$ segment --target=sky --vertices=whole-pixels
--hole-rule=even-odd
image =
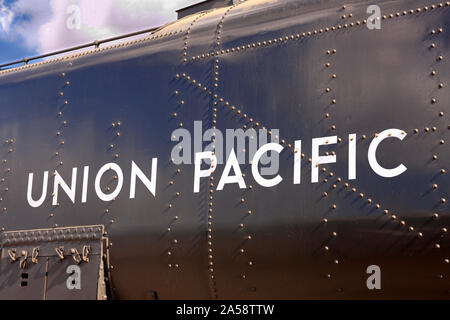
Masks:
[[[195,3],[201,2],[203,0],[0,0],[0,64],[46,53],[93,41],[162,25],[176,19],[176,10]]]

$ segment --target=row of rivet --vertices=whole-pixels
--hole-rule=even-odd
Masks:
[[[177,74],[174,78],[178,79],[182,78],[190,82],[191,80],[190,76],[183,74],[181,75]],[[391,216],[392,220],[396,220],[397,216],[393,214]],[[224,101],[224,106],[228,106],[230,105],[228,101]],[[441,197],[441,203],[445,203],[446,199]],[[414,226],[410,226],[409,228],[410,232],[414,230]],[[372,204],[372,199],[367,199],[369,205]],[[406,223],[403,219],[400,223],[401,225],[405,225]],[[378,210],[380,208],[380,204],[376,204],[375,206]],[[390,211],[386,208],[383,212],[386,214]],[[349,189],[349,184],[345,182],[345,187]],[[337,206],[335,203],[332,208],[336,210]],[[204,86],[203,90],[205,93],[208,89]],[[433,160],[437,159],[437,155],[433,155]],[[364,194],[362,192],[359,197],[364,198]],[[285,144],[284,139],[281,139],[281,144]],[[219,101],[223,102],[224,100],[223,98],[219,98]],[[365,139],[367,135],[363,135],[361,139]],[[324,179],[324,183],[328,183],[328,179]],[[356,188],[351,188],[352,191],[356,192]],[[234,110],[236,109],[233,105],[230,109]],[[241,112],[238,108],[237,114],[241,114]],[[338,142],[341,142],[343,140],[340,138],[338,138]],[[327,222],[327,218],[324,218],[323,222]],[[337,78],[333,73],[332,78]],[[302,158],[306,157],[302,152]],[[441,170],[441,173],[445,173],[445,170]],[[202,88],[200,83],[198,88]],[[192,80],[192,81],[195,85],[195,80]],[[209,92],[210,96],[212,93],[210,90]],[[308,161],[311,162],[311,158],[309,158]],[[441,111],[440,115],[442,116],[443,114]],[[414,132],[418,131],[414,128]],[[374,134],[375,138],[378,134]],[[332,236],[336,236],[334,232]],[[294,154],[295,152],[298,150],[294,150]],[[242,117],[246,118],[245,115]],[[289,147],[291,145],[288,145],[288,149]],[[335,186],[333,184],[333,189]],[[427,131],[427,128],[424,129]],[[419,235],[421,234],[419,231]],[[269,133],[270,135],[270,130]]]
[[[219,103],[226,107],[229,106],[229,103],[218,97],[217,90],[219,86],[219,61],[218,57],[215,61],[214,72],[214,80],[213,113],[213,128],[215,129],[217,113],[217,109],[216,107]],[[220,50],[222,45],[221,38],[224,22],[226,17],[230,11],[240,4],[240,3],[232,6],[228,8],[222,17],[218,25],[216,37],[216,44],[217,50]],[[254,119],[250,118],[249,120],[247,114],[243,114],[241,118],[245,121],[250,121],[243,124],[243,129],[247,129],[247,124],[252,124]],[[249,234],[244,237],[245,244],[248,241],[252,240],[252,236]],[[254,264],[254,262],[250,260],[246,262],[246,267],[252,267]],[[242,272],[240,276],[244,281],[247,277],[246,272]],[[239,200],[241,204],[245,203],[244,193]],[[242,222],[238,226],[240,230],[244,230],[245,226]],[[240,254],[244,254],[245,250],[243,246],[239,250]],[[251,214],[254,212],[251,210],[246,210],[246,216]],[[249,190],[253,189],[252,185],[248,185]],[[245,177],[245,173],[242,173],[242,176]],[[240,111],[238,110],[237,114],[240,114]],[[259,123],[255,125],[259,127]],[[243,151],[245,154],[245,148]],[[215,283],[212,284],[215,286]],[[232,109],[234,108],[232,105]]]
[[[260,122],[255,121],[254,119],[250,117],[240,109],[230,103],[223,98],[218,96],[217,93],[215,94],[205,86],[202,86],[202,84],[196,80],[191,78],[187,73],[183,73],[181,74],[176,74],[174,79],[182,79],[193,85],[204,93],[208,94],[214,98],[213,104],[215,108],[217,106],[220,104],[225,108],[229,108],[239,117],[247,123],[243,125],[243,129],[247,129],[249,124],[252,128],[257,128],[261,127],[264,130],[266,130],[266,127],[262,126]],[[183,123],[179,123],[179,127],[183,127]],[[215,62],[215,68],[217,68],[217,62]],[[218,77],[216,84],[218,86]],[[271,133],[269,130],[269,136]]]
[[[2,194],[5,194],[4,198],[1,194],[0,197],[0,203],[2,203],[6,200],[6,193],[10,190],[6,183],[7,182],[6,178],[6,174],[12,173],[11,172],[11,168],[7,167],[2,178],[0,179],[0,183],[5,185],[5,187],[0,188],[3,190]],[[7,151],[6,150],[7,155],[13,154],[14,150],[14,149],[13,145],[16,141],[12,138],[5,140],[5,144]],[[0,211],[0,215],[7,212],[7,208],[5,205]],[[2,165],[7,166],[8,162],[8,158],[7,160],[6,157],[2,161]]]
[[[214,205],[213,199],[214,187],[214,179],[215,177],[214,172],[211,174],[209,187],[208,218],[207,235],[208,265],[210,276],[210,281],[212,292],[213,297],[217,299],[218,297],[217,287],[216,280],[214,272],[214,255],[213,234],[212,236]],[[219,84],[219,60],[215,59],[213,66],[213,77],[214,79],[212,92],[213,90],[212,101],[212,118],[211,122],[212,122],[213,135],[212,142],[212,153],[215,154],[215,132],[217,121],[217,99],[218,95],[217,92]],[[223,24],[223,15],[220,24],[218,25]],[[220,42],[216,45],[220,46]]]
[[[375,203],[375,209],[381,209],[381,204],[377,203],[371,198],[362,192],[360,192],[358,197],[362,200],[366,199],[368,205],[370,206]],[[394,223],[399,220],[396,214],[392,213],[390,215],[390,209],[385,208],[381,212],[385,215],[389,215]],[[351,186],[348,182],[344,182],[343,186],[348,191],[353,193],[357,193],[357,188]],[[337,189],[338,184],[342,182],[342,178],[338,177],[332,186],[333,190]],[[333,203],[330,209],[334,212],[338,207],[336,203]],[[322,218],[322,223],[327,224],[329,222],[329,218]],[[335,238],[338,236],[337,232],[332,232],[331,238]],[[417,237],[422,238],[423,236],[423,232],[417,232]],[[329,196],[328,192],[323,192],[323,198],[327,198]],[[324,251],[329,251],[330,247],[328,245],[324,245]],[[409,226],[408,231],[412,232],[416,229],[412,226]],[[400,220],[400,225],[403,226],[407,224],[404,220]],[[332,262],[335,264],[339,264],[340,262],[337,258]],[[328,177],[332,178],[334,176],[334,172],[330,172]],[[323,183],[329,183],[328,178],[324,178]],[[366,139],[367,137],[366,135],[362,135],[361,139]],[[331,278],[331,273],[327,273],[327,278]],[[442,231],[447,233],[447,229],[443,227]],[[338,138],[338,142],[342,142],[342,138]],[[326,172],[326,168],[322,168],[322,172]],[[375,132],[374,137],[379,136]],[[311,162],[311,159],[308,160]],[[405,134],[405,132],[402,133]]]
[[[59,78],[63,83],[61,88],[58,93],[57,106],[57,117],[58,121],[56,133],[56,138],[61,138],[63,134],[63,129],[68,125],[68,121],[63,118],[63,110],[65,112],[69,104],[69,101],[67,97],[67,90],[65,93],[64,90],[68,89],[71,84],[69,80],[66,72],[62,72],[59,76]],[[55,152],[52,156],[57,160],[56,167],[63,166],[62,155],[60,149],[65,146],[65,140],[63,139],[58,142]],[[49,214],[50,218],[54,217],[54,213],[52,210]],[[59,226],[56,222],[52,227],[57,228]],[[56,177],[56,168],[52,175]],[[73,62],[70,62],[67,67],[71,67]],[[55,197],[55,193],[52,193],[51,198]],[[60,207],[60,203],[58,202],[56,207]],[[61,99],[64,100],[60,103]]]
[[[349,184],[345,182],[344,186],[353,192],[356,192],[356,188],[350,188]],[[391,214],[392,221],[397,221],[397,217],[395,214]],[[184,74],[181,76],[186,80],[190,81],[190,77]],[[371,198],[368,198],[367,201],[370,206],[373,201]],[[383,212],[386,216],[389,212],[389,209],[384,209]],[[409,225],[408,231],[414,231],[414,227]],[[339,264],[339,260],[334,258],[333,264]],[[381,206],[377,203],[374,207],[378,210]],[[403,220],[399,222],[401,225],[405,225],[407,223]],[[331,237],[337,237],[337,232],[333,232]],[[333,204],[332,208],[333,210],[337,209],[337,205]],[[360,198],[362,199],[364,198],[364,194],[360,192]],[[417,236],[421,237],[424,235],[419,231]],[[327,223],[328,221],[325,217],[322,222]],[[445,198],[442,198],[440,202],[445,203]],[[324,183],[328,183],[328,179],[324,178]],[[362,135],[362,139],[366,139],[366,135]],[[241,202],[245,202],[245,198],[241,198]],[[230,104],[227,102],[225,102],[225,106],[228,106]],[[343,140],[340,138],[338,138],[338,142],[341,142]],[[333,184],[333,189],[336,189],[336,184]],[[442,231],[446,233],[446,228],[443,228]],[[327,274],[327,277],[330,278],[332,274]],[[180,75],[177,75],[176,78],[180,79]],[[302,152],[302,158],[306,157]],[[340,182],[342,180],[338,178],[337,182]],[[282,139],[281,143],[284,144],[284,140]],[[437,156],[434,156],[433,159],[437,159]],[[311,158],[307,161],[311,162]],[[251,209],[248,213],[251,214]],[[252,265],[251,260],[249,265]],[[331,176],[334,174],[330,172]],[[376,137],[378,134],[373,135]],[[206,92],[208,90],[202,90]],[[220,98],[222,101],[224,99]],[[417,129],[413,130],[416,131]],[[296,152],[296,150],[293,151]],[[242,248],[241,251],[242,253]],[[251,240],[251,236],[250,237]]]
[[[116,121],[118,122],[112,122],[110,126],[111,131],[112,135],[111,142],[107,147],[107,149],[111,154],[113,158],[113,161],[118,161],[119,157],[119,155],[117,146],[118,142],[114,143],[115,140],[120,138],[122,135],[121,131],[122,125],[123,125],[121,121]],[[105,208],[104,213],[108,215],[110,215],[111,211],[111,209],[109,208]],[[108,181],[108,184],[105,191],[109,192],[111,191],[111,187]],[[110,225],[115,223],[115,220],[116,219],[112,218],[108,221]],[[119,176],[115,175],[113,177],[113,181],[117,181]],[[112,204],[116,201],[116,197],[112,199]]]
[[[192,21],[190,25],[186,31],[184,38],[183,57],[183,62],[186,63],[188,62],[187,55],[188,57],[188,44],[189,36],[194,26],[198,20],[208,13],[208,11],[206,11],[194,18]]]
[[[174,249],[179,243],[179,239],[169,237],[170,241],[167,252],[168,260],[168,267],[177,269],[181,266],[177,263],[173,263],[174,257]],[[175,97],[177,102],[174,111],[170,116],[172,118],[179,118],[179,112],[183,110],[185,106],[185,101],[180,98],[181,94],[177,89],[173,93]],[[176,214],[169,222],[166,230],[167,234],[173,234],[174,223],[178,221],[180,217]],[[175,177],[181,174],[181,169],[177,168],[172,178],[169,182],[169,186],[175,186]],[[169,199],[168,209],[174,209],[174,199]],[[181,195],[181,191],[175,191],[175,199],[178,199]],[[174,159],[170,159],[170,164],[174,165]],[[183,123],[179,122],[178,127],[183,127]],[[171,138],[175,138],[175,136]],[[177,110],[180,109],[180,111]]]
[[[198,89],[203,93],[213,97],[214,99],[213,105],[214,105],[213,111],[218,109],[216,107],[220,104],[224,108],[228,110],[229,109],[241,120],[246,121],[242,127],[243,129],[252,128],[256,129],[261,128],[264,132],[268,129],[260,123],[261,122],[256,121],[247,114],[242,112],[242,110],[233,105],[228,101],[225,98],[219,97],[217,93],[213,94],[213,92],[196,80],[191,78],[191,76],[185,73],[181,74],[176,74],[175,77],[176,80],[184,80]],[[275,140],[280,142],[280,144],[285,146],[295,154],[295,150],[293,149],[291,144],[287,143],[285,139],[281,139],[281,137],[275,136]],[[266,132],[270,137],[272,134],[271,129]],[[179,123],[179,127],[183,127],[183,123]],[[217,68],[217,65],[214,66]],[[184,101],[181,102],[184,103]]]
[[[210,178],[208,218],[207,235],[208,265],[210,276],[210,283],[213,297],[217,299],[218,298],[217,285],[214,270],[213,236],[212,231],[213,226],[214,200],[214,180],[215,176],[213,172]],[[219,89],[219,73],[220,63],[219,59],[215,59],[213,66],[212,74],[213,80],[213,87],[210,96],[211,96],[212,108],[211,107],[212,115],[212,127],[213,131],[212,146],[212,153],[215,154],[215,131],[217,123],[218,87]],[[235,5],[228,8],[222,16],[217,26],[216,35],[215,33],[216,40],[215,44],[216,48],[221,48],[221,35],[225,18],[229,11],[233,9]]]
[[[192,61],[206,59],[210,57],[217,56],[225,54],[236,53],[244,51],[247,49],[262,47],[269,47],[273,44],[274,45],[286,43],[289,41],[293,41],[301,39],[308,38],[330,32],[360,26],[367,24],[367,20],[364,19],[353,22],[317,29],[311,31],[287,35],[286,36],[272,39],[245,44],[241,46],[237,46],[230,49],[224,49],[217,51],[206,52],[200,55],[192,57]],[[446,7],[450,7],[450,2],[435,4],[421,8],[414,9],[408,10],[410,11],[405,10],[401,12],[392,13],[388,15],[384,15],[381,19],[391,19],[396,17],[400,17],[415,14],[413,13],[428,12],[434,9]],[[354,15],[350,14],[348,16],[342,15],[343,19],[350,18]]]
[[[329,60],[325,63],[324,67],[326,72],[331,69],[331,60],[337,52],[336,48],[326,50],[325,55]],[[330,105],[337,105],[337,99],[333,95],[335,88],[329,86],[324,89],[326,96],[327,100],[329,95],[332,95],[332,97],[327,104],[326,109]],[[340,263],[340,258],[336,257],[332,260],[332,264],[336,266]],[[331,252],[329,242],[323,248],[325,252]],[[332,231],[330,239],[334,239],[337,238],[337,231]],[[338,79],[336,73],[332,73],[329,78],[332,80]],[[325,119],[330,119],[331,115],[328,111],[325,115]],[[331,130],[336,131],[336,125],[330,125]],[[330,280],[332,276],[332,273],[328,272],[326,276]],[[331,171],[328,175],[330,179],[335,175]],[[323,166],[322,171],[325,175],[327,168]],[[328,198],[328,192],[323,193],[324,198]],[[322,221],[326,223],[328,222],[328,218],[322,218]],[[338,205],[333,204],[331,209],[336,209]],[[328,178],[324,178],[324,183],[328,183]],[[341,182],[340,176],[337,180],[337,183]],[[344,20],[348,15],[343,15],[342,17]],[[333,189],[336,189],[336,184],[333,184]],[[345,10],[346,6],[343,6],[342,10]],[[326,154],[328,157],[329,153],[327,150]],[[351,12],[348,16],[350,17],[352,16]],[[304,154],[301,154],[302,158],[304,158]],[[312,158],[307,161],[312,162]],[[331,154],[335,155],[334,150]],[[317,163],[315,167],[318,167]],[[334,81],[330,83],[335,83]]]
[[[88,50],[65,56],[59,58],[51,59],[34,63],[29,64],[4,70],[0,70],[0,75],[23,70],[40,66],[48,64],[55,63],[65,60],[77,58],[94,53],[121,47],[125,47],[133,45],[138,43],[145,42],[152,40],[156,40],[179,34],[183,32],[183,29],[173,31],[145,37],[134,40],[129,41],[120,43],[114,45]]]
[[[444,31],[443,27],[438,27],[437,29],[433,29],[429,32],[429,36],[433,42],[428,46],[435,60],[439,65],[444,59],[444,57],[438,53],[437,56],[433,53],[437,50],[437,45],[434,39],[436,36],[440,36]],[[438,94],[444,87],[444,82],[437,80]],[[432,190],[438,190],[438,184],[433,181],[434,178],[438,178],[434,174],[432,180]],[[439,104],[437,97],[433,95],[431,98],[431,104],[435,105]],[[437,74],[437,70],[433,69],[431,72],[431,78],[435,81]],[[446,202],[446,196],[440,195],[440,202],[443,206]],[[439,213],[434,211],[433,216],[434,220],[439,220]],[[434,248],[439,249],[441,248],[440,244],[437,241],[434,245]],[[444,263],[448,264],[450,260],[446,257],[440,259],[442,259]],[[438,155],[433,153],[432,158],[434,160],[438,160]],[[441,175],[446,173],[445,169],[441,167],[440,172]],[[444,112],[440,110],[439,115],[440,119],[444,116]],[[439,145],[443,145],[445,143],[444,139],[440,139]],[[441,231],[446,232],[447,228],[445,226],[440,228]],[[440,279],[444,278],[444,274],[439,274],[438,278]],[[425,131],[428,132],[430,128],[425,128]],[[436,127],[433,127],[432,130],[437,131]],[[417,129],[414,131],[417,133]]]
[[[333,48],[335,49],[328,50],[324,53],[326,53],[326,56],[333,56],[337,53],[337,49]],[[337,104],[337,100],[336,97],[332,97],[330,100],[330,105],[335,105]],[[334,90],[330,87],[326,87],[325,89],[325,93],[329,94],[330,93]],[[330,76],[331,81],[332,80],[334,80],[337,78],[337,74],[336,73],[332,73]],[[325,62],[325,68],[327,69],[331,67],[331,62],[327,62],[326,64]],[[327,119],[331,117],[330,113],[325,113],[325,118]],[[330,128],[334,131],[336,130],[336,125],[333,124]]]

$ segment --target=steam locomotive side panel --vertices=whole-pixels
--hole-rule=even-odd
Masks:
[[[157,31],[150,39],[88,54],[80,54],[0,76],[0,134],[5,142],[1,149],[3,177],[0,223],[4,231],[54,228],[97,225],[104,227],[110,261],[105,262],[115,298],[225,298],[447,297],[448,289],[446,267],[448,212],[447,196],[448,148],[448,83],[449,7],[414,1],[379,2],[382,11],[381,30],[367,29],[367,2],[344,5],[340,2],[250,1],[188,17]],[[243,146],[233,140],[234,152],[247,158],[240,167],[245,187],[232,183],[217,191],[227,158],[220,162],[212,176],[201,179],[200,192],[194,192],[194,145],[226,150],[226,129],[253,129]],[[278,167],[268,178],[279,175],[284,180],[272,187],[263,187],[254,177],[248,157],[252,141],[264,137],[283,146]],[[369,162],[369,147],[385,129],[389,131],[375,153],[380,166],[391,169],[401,164],[408,170],[392,178],[379,176]],[[382,273],[382,290],[367,290],[367,266],[378,265]],[[336,156],[336,163],[314,165],[312,139],[325,137],[319,155]],[[57,233],[51,241],[37,239],[53,250],[67,239]],[[3,247],[2,262],[10,262],[6,251],[17,247],[16,238],[8,238],[9,244]],[[300,160],[301,180],[294,184],[294,159]],[[18,234],[31,250],[38,245],[27,234]],[[177,154],[191,160],[189,164],[176,164]],[[40,203],[46,170],[49,182]],[[188,148],[177,144],[189,138]],[[65,244],[66,259],[73,259]],[[157,175],[152,172],[157,157]],[[319,181],[312,182],[316,170]],[[355,177],[351,174],[356,159]],[[414,279],[414,287],[407,286]]]
[[[207,298],[209,293],[202,269],[204,254],[198,238],[204,237],[205,217],[199,215],[205,205],[204,196],[192,194],[193,171],[190,166],[176,166],[171,162],[172,130],[182,126],[192,131],[194,121],[203,117],[205,103],[195,94],[176,92],[173,85],[174,68],[171,63],[178,54],[165,40],[159,45],[153,43],[118,50],[74,59],[66,59],[42,67],[40,74],[32,70],[23,70],[15,82],[15,73],[2,79],[2,118],[3,158],[8,161],[2,164],[5,178],[2,199],[5,210],[0,217],[3,230],[28,230],[46,228],[100,224],[105,226],[105,235],[108,239],[115,298],[147,298],[153,290],[161,297],[188,297]],[[152,181],[153,158],[157,158],[156,188],[153,194],[138,177],[135,184],[135,195],[131,199],[131,172],[133,163]],[[55,170],[74,194],[73,200],[59,185],[57,195],[54,190]],[[27,186],[32,189],[31,200],[38,202],[44,192],[45,201],[33,208],[27,198]],[[118,195],[108,201],[101,200],[97,194],[109,195],[118,191]],[[95,187],[97,175],[103,166],[106,170],[99,181],[99,192]],[[43,191],[44,172],[48,172],[47,188]],[[28,185],[30,172],[34,175],[32,182]],[[190,287],[189,296],[181,288]]]
[[[236,184],[214,192],[213,237],[214,256],[210,259],[219,297],[234,298],[273,297],[273,291],[281,298],[298,297],[445,297],[448,291],[446,277],[447,185],[447,162],[441,154],[446,154],[448,90],[442,87],[449,75],[445,57],[448,50],[448,36],[442,30],[448,29],[449,13],[445,6],[398,2],[380,3],[382,30],[371,30],[366,27],[367,3],[342,6],[321,4],[321,10],[313,13],[315,5],[311,2],[296,8],[297,2],[285,2],[282,7],[268,3],[263,13],[253,9],[254,2],[248,2],[224,12],[216,30],[213,46],[193,46],[185,70],[195,80],[211,79],[214,88],[211,103],[217,110],[213,124],[224,132],[228,128],[280,129],[279,141],[285,147],[280,156],[279,174],[284,180],[274,188],[263,188],[253,178],[250,164],[242,166],[247,188],[240,190]],[[368,157],[369,146],[379,133],[392,128],[402,131],[403,139],[386,139],[378,147],[377,158],[384,168],[394,168],[402,163],[408,170],[395,178],[382,177],[373,170]],[[337,163],[320,167],[319,183],[311,183],[312,138],[330,136],[330,145],[321,147],[321,154],[337,154]],[[367,290],[367,267],[378,264],[383,271],[383,291]],[[302,153],[301,185],[293,185],[294,152]],[[356,179],[349,178],[349,142],[357,146]],[[209,74],[200,73],[202,62],[210,70]],[[301,139],[301,151],[293,147],[296,139]],[[277,17],[276,22],[268,22],[266,16]],[[337,136],[339,143],[331,143],[331,136]],[[213,177],[220,179],[220,172]]]

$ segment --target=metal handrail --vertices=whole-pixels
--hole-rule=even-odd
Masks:
[[[24,58],[24,59],[0,65],[0,70],[5,67],[15,65],[21,63],[27,64],[31,61],[48,57],[77,50],[94,46],[97,48],[102,44],[109,42],[118,40],[138,35],[146,33],[152,33],[162,27],[156,27],[148,29],[122,35],[101,40],[96,40],[92,42],[85,44],[53,52],[44,54],[37,56],[29,58]]]

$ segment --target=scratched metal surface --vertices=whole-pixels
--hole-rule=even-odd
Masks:
[[[368,30],[364,22],[368,1],[247,1],[238,5],[188,17],[157,32],[151,39],[0,73],[0,137],[7,141],[1,148],[3,178],[0,225],[7,230],[98,224],[105,225],[109,239],[115,297],[144,299],[152,290],[162,299],[371,298],[446,298],[449,294],[449,241],[445,229],[449,224],[448,198],[449,112],[449,4],[422,0],[378,2],[383,14],[381,30]],[[248,190],[227,185],[223,191],[215,191],[223,166],[219,166],[212,180],[203,179],[200,193],[193,194],[193,165],[174,165],[170,161],[172,131],[181,126],[192,132],[194,120],[203,120],[204,130],[215,126],[219,129],[249,127],[279,129],[285,148],[280,157],[280,175],[285,179],[275,188],[262,188],[253,180],[249,166],[242,166]],[[41,190],[42,172],[57,170],[68,182],[74,166],[78,168],[76,204],[60,191],[60,206],[51,206],[52,178],[45,203],[40,208],[31,208],[26,201],[28,173],[35,172],[35,199]],[[376,132],[395,127],[406,131],[405,140],[388,139],[381,144],[377,153],[380,164],[390,168],[402,163],[409,169],[400,176],[389,179],[376,175],[369,166],[366,151]],[[94,175],[104,163],[117,162],[124,172],[124,187],[116,200],[106,204],[95,196]],[[321,166],[319,183],[311,184],[311,138],[336,135],[343,141],[320,150],[337,153],[337,163]],[[131,160],[149,172],[152,157],[159,157],[156,198],[138,182],[136,199],[128,199]],[[357,133],[357,180],[348,181],[348,134]],[[294,150],[287,145],[302,139],[302,184],[292,184]],[[382,267],[382,290],[366,289],[366,267],[373,264]],[[81,203],[82,167],[91,166],[87,203]],[[106,173],[101,186],[115,188],[114,174]]]

